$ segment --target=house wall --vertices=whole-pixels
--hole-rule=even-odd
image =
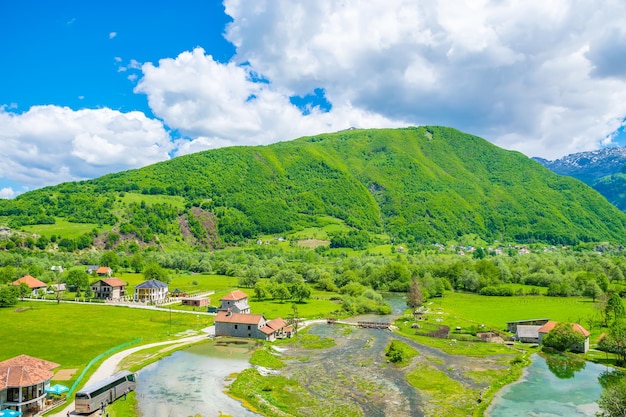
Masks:
[[[249,325],[248,324],[230,323],[216,322],[215,325],[216,336],[226,336],[248,338],[262,339],[266,340],[267,336],[262,332],[260,331],[259,326],[253,324]]]
[[[183,299],[181,302],[182,305],[193,306],[199,307],[206,306],[209,304],[209,299],[204,298],[202,298],[197,299]]]
[[[245,298],[240,300],[235,301],[227,300],[221,300],[221,305],[220,310],[225,311],[229,309],[235,313],[241,313],[246,314],[250,313],[250,307],[247,300],[249,299]]]
[[[150,288],[146,289],[142,288],[135,288],[135,299],[141,301],[161,301],[165,299],[167,294],[168,290],[167,288]]]

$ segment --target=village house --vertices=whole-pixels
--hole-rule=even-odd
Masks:
[[[38,295],[39,291],[47,289],[47,284],[29,275],[26,275],[13,282],[12,285],[18,286],[23,283],[27,285],[31,291],[33,296]]]
[[[111,268],[109,267],[101,266],[103,267],[99,267],[96,271],[96,273],[98,276],[102,276],[111,277],[113,272]]]
[[[86,272],[89,274],[95,274],[99,267],[98,265],[90,265],[88,266],[87,267]]]
[[[168,291],[168,285],[160,281],[152,279],[141,283],[136,286],[134,292],[134,297],[135,301],[157,303],[164,301],[167,297]]]
[[[580,325],[576,323],[572,323],[572,328],[577,332],[583,335],[585,339],[583,343],[579,345],[571,347],[570,350],[573,352],[586,353],[589,349],[589,340],[590,332]],[[543,339],[549,332],[555,328],[558,322],[553,321],[549,321],[538,330],[539,338],[539,343],[542,343]]]
[[[125,297],[125,289],[126,283],[120,279],[112,277],[114,278],[107,278],[99,280],[91,284],[91,288],[94,294],[94,298],[105,299],[109,299],[116,300]]]
[[[230,311],[236,313],[246,314],[250,313],[250,307],[248,303],[248,295],[240,290],[235,290],[227,295],[220,299],[221,305],[218,311]]]
[[[225,336],[260,339],[268,341],[272,341],[279,337],[291,337],[292,329],[280,318],[275,319],[268,322],[263,315],[253,314],[234,313],[229,311],[219,311],[215,319],[215,332],[216,336]]]
[[[36,413],[42,411],[45,405],[46,393],[45,389],[49,387],[53,374],[52,370],[59,367],[59,364],[25,355],[22,355],[0,362],[0,409],[10,408],[24,414]]]

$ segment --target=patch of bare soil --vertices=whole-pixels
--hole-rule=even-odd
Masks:
[[[297,244],[299,247],[314,248],[321,246],[326,246],[330,244],[330,241],[326,240],[315,239],[309,238],[311,239],[307,239],[299,240]]]
[[[57,371],[55,375],[54,376],[54,380],[71,380],[73,376],[77,371],[77,369],[62,369],[58,371]]]

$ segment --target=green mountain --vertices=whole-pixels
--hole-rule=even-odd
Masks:
[[[265,146],[222,148],[179,157],[143,168],[104,176],[96,179],[40,189],[0,202],[0,221],[13,227],[62,221],[110,225],[117,234],[151,242],[168,237],[183,242],[212,246],[256,237],[260,234],[284,234],[297,229],[321,226],[331,217],[338,220],[352,232],[343,237],[356,239],[382,233],[402,243],[443,242],[473,233],[488,241],[501,240],[521,242],[536,241],[570,244],[586,241],[605,241],[626,244],[626,216],[593,190],[576,179],[560,176],[519,153],[501,149],[478,137],[443,127],[411,127],[402,129],[350,130],[304,138]]]

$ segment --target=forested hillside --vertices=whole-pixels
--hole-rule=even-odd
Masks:
[[[583,241],[606,241],[626,244],[626,216],[593,190],[577,180],[559,176],[519,153],[503,150],[480,138],[444,127],[419,127],[402,129],[352,130],[303,138],[267,146],[222,148],[180,157],[140,169],[108,175],[94,180],[63,184],[26,193],[13,200],[0,200],[0,223],[16,229],[26,225],[62,222],[83,223],[103,226],[112,241],[129,236],[147,244],[172,239],[186,244],[216,247],[265,234],[283,234],[295,230],[323,225],[330,218],[337,219],[345,228],[334,240],[349,246],[378,235],[408,244],[442,242],[472,233],[488,241],[499,240],[522,242],[535,241],[571,244]],[[77,236],[73,247],[87,246],[105,238],[98,230],[86,230],[81,244]]]

